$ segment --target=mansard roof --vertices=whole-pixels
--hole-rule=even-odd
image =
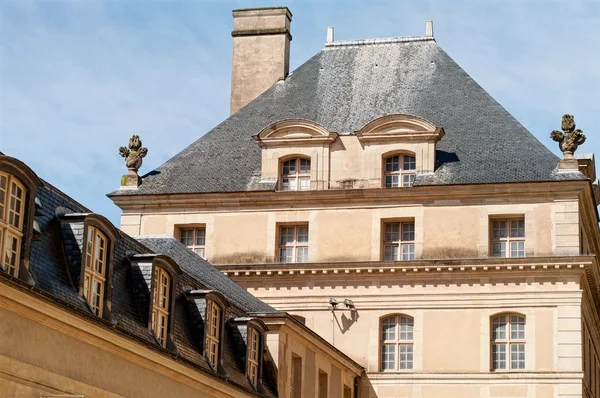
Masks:
[[[342,135],[353,134],[375,119],[386,115],[405,114],[420,117],[445,130],[445,136],[437,145],[435,174],[418,176],[415,185],[527,182],[585,178],[581,174],[558,175],[555,170],[559,159],[514,118],[441,49],[432,38],[409,38],[331,43],[301,66],[284,80],[279,82],[158,168],[144,176],[142,185],[136,190],[116,191],[112,195],[159,194],[245,191],[275,188],[271,185],[259,184],[261,163],[260,147],[251,138],[272,123],[286,119],[305,119],[319,124],[331,132]]]

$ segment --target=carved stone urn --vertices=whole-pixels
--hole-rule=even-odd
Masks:
[[[563,152],[564,158],[559,164],[559,168],[564,169],[578,169],[578,165],[573,155],[577,148],[585,142],[586,138],[581,129],[576,129],[576,126],[573,115],[565,114],[562,118],[561,127],[562,131],[555,130],[551,132],[550,136],[554,141],[558,142],[560,150]]]
[[[143,159],[147,154],[148,150],[144,147],[142,147],[142,142],[138,135],[133,135],[129,140],[128,148],[123,146],[119,148],[119,153],[125,160],[126,167],[128,168],[128,174],[123,176],[121,180],[121,186],[134,187],[138,187],[140,182],[138,171],[142,165]]]

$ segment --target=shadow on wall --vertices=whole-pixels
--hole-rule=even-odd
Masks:
[[[434,247],[436,248],[424,249],[420,259],[442,259],[465,258],[469,258],[488,257],[486,256],[480,256],[476,249],[461,248],[451,247]]]
[[[350,328],[359,318],[359,314],[356,308],[350,308],[350,318],[344,313],[339,317],[339,320],[335,310],[333,310],[333,316],[335,320],[338,327],[342,334],[345,334]]]
[[[264,253],[256,252],[247,252],[243,253],[235,253],[231,255],[225,256],[219,256],[208,260],[212,264],[252,264],[273,263],[274,259],[270,256],[266,256]]]

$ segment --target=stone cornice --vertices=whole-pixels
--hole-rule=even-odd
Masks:
[[[416,186],[409,188],[336,189],[301,191],[257,191],[171,194],[145,195],[108,195],[122,210],[146,209],[156,207],[164,208],[168,207],[203,208],[217,207],[221,209],[231,206],[237,209],[244,207],[289,208],[292,204],[294,208],[312,207],[316,204],[323,205],[342,205],[346,207],[356,205],[377,206],[392,199],[396,205],[419,205],[436,200],[448,200],[497,198],[527,198],[538,202],[551,200],[557,196],[576,195],[583,191],[589,182],[585,180],[574,180],[572,181],[559,181],[493,184],[443,185]]]
[[[329,279],[333,277],[358,276],[362,278],[396,274],[401,275],[411,274],[428,275],[444,273],[465,274],[505,272],[528,272],[554,270],[569,270],[582,272],[595,266],[597,259],[593,256],[570,256],[568,257],[537,257],[513,258],[483,258],[461,259],[425,260],[387,262],[381,261],[349,262],[321,263],[285,264],[220,265],[214,266],[227,276],[237,280],[244,278],[267,277],[296,279],[305,277],[310,278],[320,277]]]

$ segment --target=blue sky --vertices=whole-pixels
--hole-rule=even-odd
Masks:
[[[118,225],[120,210],[104,195],[119,187],[120,177],[127,172],[117,150],[136,132],[150,151],[140,172],[144,174],[166,161],[228,116],[230,86],[232,9],[286,4],[293,13],[291,59],[292,70],[323,48],[327,26],[334,26],[336,40],[424,35],[426,19],[433,19],[436,41],[446,52],[541,141],[558,154],[557,145],[548,137],[551,130],[559,128],[562,113],[573,113],[588,139],[579,152],[599,153],[600,75],[600,1],[551,0],[523,1],[405,1],[251,1],[49,0],[45,1],[3,0],[0,4],[0,151],[29,163],[36,173],[92,210],[105,215]]]

